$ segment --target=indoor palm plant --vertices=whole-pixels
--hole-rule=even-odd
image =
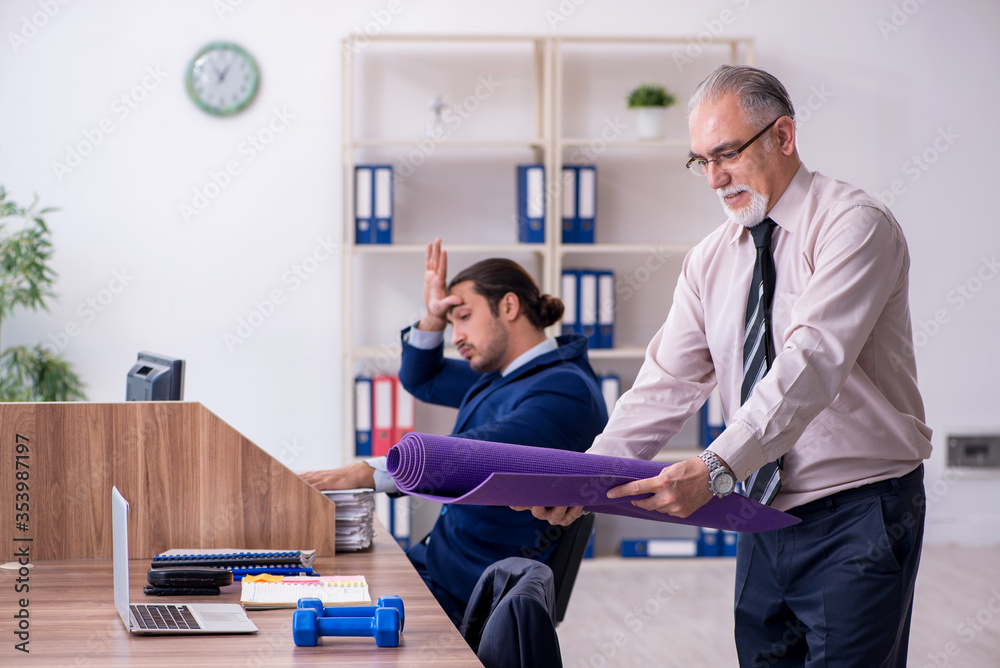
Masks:
[[[53,287],[57,274],[48,266],[53,249],[44,216],[54,210],[50,208],[38,209],[38,197],[26,208],[8,200],[5,188],[0,185],[0,323],[19,306],[33,310],[47,309],[47,299],[55,296]],[[68,362],[60,355],[39,344],[31,348],[24,346],[13,346],[0,352],[0,401],[67,401],[84,399],[83,384]]]
[[[663,137],[662,120],[664,110],[676,103],[676,97],[659,84],[644,84],[638,86],[627,95],[627,108],[637,110],[637,134],[642,139],[656,139]]]

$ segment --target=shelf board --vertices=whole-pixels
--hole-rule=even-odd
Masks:
[[[601,150],[618,148],[643,149],[665,149],[686,151],[690,149],[690,143],[686,140],[665,139],[653,140],[641,140],[622,139],[602,142]],[[569,137],[558,140],[560,147],[566,147],[589,146],[599,139],[592,137]]]
[[[477,43],[488,42],[504,43],[543,42],[549,38],[543,35],[501,35],[479,34],[459,35],[437,34],[391,34],[381,33],[368,35],[367,33],[363,35],[359,34],[346,37],[344,41],[362,41],[366,43],[371,41],[388,42],[427,42],[435,45],[442,42],[460,43],[467,42]]]
[[[661,242],[649,242],[642,243],[606,243],[584,244],[560,244],[558,248],[560,255],[577,254],[641,254],[653,251],[661,253],[676,253],[683,256],[696,245],[695,243]]]
[[[386,356],[391,360],[398,360],[401,355],[401,345],[397,343],[396,344],[381,346],[358,346],[347,352],[351,360],[372,359],[378,358]]]
[[[672,447],[668,445],[655,456],[652,460],[658,462],[677,463],[681,461],[699,456],[703,449],[697,446],[681,447]]]
[[[615,255],[644,254],[652,252],[676,254],[682,256],[694,247],[696,243],[661,243],[652,241],[643,243],[560,244],[557,251],[562,255]],[[444,249],[451,253],[530,253],[543,254],[547,252],[548,246],[542,243],[449,243]],[[427,244],[419,243],[393,243],[391,244],[352,244],[348,246],[353,254],[425,254]]]
[[[459,35],[453,34],[383,33],[367,34],[348,35],[343,41],[380,42],[426,42],[435,44],[444,42],[453,43],[481,43],[485,42],[508,43],[543,43],[550,40],[564,44],[652,45],[669,46],[688,46],[695,40],[702,47],[717,46],[749,45],[753,43],[753,38],[748,36],[740,37],[717,38],[700,35],[694,36],[655,36],[633,35],[609,36],[568,36],[552,37],[546,34],[501,35],[491,34],[471,34]]]
[[[695,38],[679,36],[675,37],[655,36],[564,36],[554,38],[557,42],[564,43],[591,44],[632,45],[662,45],[689,46]],[[741,44],[752,44],[753,37],[713,38],[704,39],[698,35],[698,44],[704,46],[731,46]]]
[[[415,146],[423,146],[425,142],[429,141],[436,147],[471,148],[479,149],[484,148],[525,148],[536,149],[544,148],[548,141],[542,138],[528,139],[491,139],[473,140],[435,139],[427,137],[412,137],[410,138],[371,139],[358,139],[345,143],[345,149],[369,147],[398,147],[411,148]]]
[[[350,352],[350,358],[354,360],[365,359],[371,359],[386,356],[394,360],[399,358],[401,354],[401,346],[396,344],[381,346],[356,346]],[[588,350],[588,356],[592,359],[643,359],[645,355],[645,346],[628,347],[607,349],[594,349]],[[445,357],[460,358],[460,356],[454,347],[446,345],[444,351]]]
[[[508,244],[459,243],[449,243],[443,247],[448,253],[535,253],[543,254],[547,247],[543,244],[512,243]],[[351,244],[350,248],[352,253],[357,254],[417,254],[424,255],[426,251],[426,244]]]
[[[588,357],[591,359],[641,359],[645,358],[646,348],[642,346],[629,346],[631,347],[609,348],[602,348],[588,349]]]
[[[394,361],[401,357],[401,344],[394,344],[382,346],[360,346],[354,347],[349,353],[350,360],[376,359],[385,356]],[[444,351],[445,358],[462,359],[455,347],[445,344]]]

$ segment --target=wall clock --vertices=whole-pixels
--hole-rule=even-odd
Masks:
[[[259,70],[253,57],[240,46],[227,42],[213,42],[201,49],[193,58],[188,66],[186,76],[186,87],[189,95],[198,107],[210,114],[221,116],[227,116],[238,112],[247,106],[253,99],[257,91],[259,82]]]

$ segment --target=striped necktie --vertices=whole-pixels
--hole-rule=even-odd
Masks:
[[[775,356],[773,338],[771,330],[771,312],[775,282],[775,271],[771,247],[771,235],[775,224],[769,217],[749,230],[753,237],[756,249],[756,257],[746,311],[743,359],[743,377],[741,389],[741,404],[746,402],[756,384],[769,369]],[[781,487],[779,472],[783,461],[779,457],[777,461],[767,463],[748,478],[745,486],[749,497],[769,506]]]

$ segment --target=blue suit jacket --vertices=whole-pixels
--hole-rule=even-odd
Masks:
[[[586,338],[576,335],[558,337],[559,348],[533,360],[504,377],[498,371],[484,374],[473,371],[466,361],[443,357],[443,345],[431,350],[421,350],[403,343],[400,382],[414,397],[427,402],[460,409],[452,435],[470,439],[581,451],[588,449],[607,422],[608,414],[596,375],[588,362]],[[426,561],[430,578],[454,596],[467,602],[482,572],[493,563],[510,556],[546,557],[552,544],[546,533],[551,526],[526,512],[518,512],[505,507],[446,505],[430,533]]]

